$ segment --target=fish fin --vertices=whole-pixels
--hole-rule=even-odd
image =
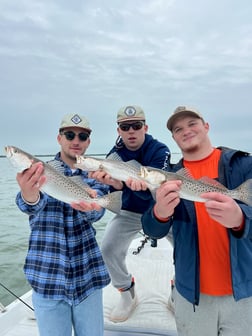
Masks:
[[[126,161],[126,164],[131,166],[138,170],[139,170],[139,173],[142,166],[138,161],[134,160],[129,160],[131,161]]]
[[[114,152],[110,154],[104,159],[107,160],[119,161],[123,161],[122,159],[117,152]]]
[[[238,194],[236,198],[236,194],[234,198],[250,206],[252,206],[252,179],[248,179],[239,186],[231,191],[233,192],[232,193]]]
[[[107,199],[108,203],[107,201],[106,209],[111,210],[109,211],[113,212],[117,214],[120,212],[122,204],[122,191],[114,191],[116,192],[112,192],[102,197],[105,199]]]
[[[192,179],[195,180],[195,178],[194,178],[189,170],[190,169],[184,168],[179,169],[176,173],[177,174],[178,174],[186,178]]]
[[[156,201],[156,189],[151,189],[149,188],[150,191],[153,199]]]
[[[108,160],[123,162],[126,164],[131,166],[139,170],[140,170],[141,165],[138,161],[134,160],[125,161],[119,156],[117,152],[114,152],[112,153],[106,157],[105,161]]]
[[[177,172],[176,170],[176,174],[179,174],[186,177],[190,177],[193,178],[189,170],[190,169],[184,168],[179,169]]]
[[[227,188],[222,184],[216,180],[207,176],[204,176],[198,179],[195,179],[192,175],[190,171],[186,168],[182,168],[175,173],[178,174],[186,178],[193,180],[198,181],[213,187],[216,187],[224,191],[225,190],[227,190]]]
[[[204,176],[197,180],[205,184],[215,187],[224,191],[228,189],[222,184],[216,180],[206,176]]]
[[[65,168],[61,161],[56,160],[52,160],[47,162],[48,165],[56,170],[57,170],[58,173],[64,174]]]

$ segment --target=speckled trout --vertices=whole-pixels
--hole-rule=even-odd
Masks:
[[[107,209],[115,213],[119,212],[121,208],[121,202],[122,192],[120,191],[113,192],[100,197],[90,197],[94,195],[94,190],[87,184],[83,182],[81,176],[66,177],[63,173],[64,169],[60,161],[54,160],[50,162],[46,163],[16,147],[12,146],[6,146],[5,148],[6,156],[14,168],[19,172],[29,168],[33,163],[42,162],[44,167],[44,174],[46,177],[46,181],[41,188],[42,191],[55,198],[63,202],[68,203],[84,201],[90,203],[94,202]]]
[[[181,180],[182,182],[181,188],[179,194],[181,198],[193,201],[200,202],[204,202],[207,200],[199,195],[203,193],[208,192],[217,192],[228,196],[232,198],[240,201],[252,207],[252,179],[247,180],[235,189],[230,190],[217,181],[208,177],[203,177],[199,179],[194,179],[186,168],[181,169],[175,173],[162,170],[150,167],[141,167],[140,177],[153,187],[151,189],[157,189],[160,185],[166,181]]]
[[[141,179],[140,174],[141,168],[141,164],[134,160],[127,161],[123,161],[120,156],[116,153],[111,153],[108,157],[104,159],[100,159],[92,157],[87,157],[76,155],[76,163],[73,165],[77,168],[82,169],[88,171],[96,171],[100,170],[105,172],[113,178],[124,182],[130,178],[137,179]]]

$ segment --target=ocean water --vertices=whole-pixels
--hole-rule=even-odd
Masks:
[[[30,228],[29,230],[28,216],[22,213],[17,207],[15,203],[15,198],[19,188],[16,179],[16,172],[5,157],[1,157],[0,160],[0,301],[4,306],[10,303],[16,298],[3,287],[6,287],[17,296],[20,296],[29,290],[30,287],[25,278],[23,271],[23,266],[26,254],[28,243]],[[94,224],[94,228],[96,229],[98,242],[100,243],[107,222],[111,219],[113,215],[110,211],[106,211],[102,219]],[[46,157],[41,160],[48,161]]]

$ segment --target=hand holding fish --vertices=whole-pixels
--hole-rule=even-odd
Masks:
[[[46,178],[43,174],[44,170],[43,164],[40,162],[33,164],[30,168],[26,169],[21,172],[17,173],[16,179],[20,187],[22,195],[26,202],[33,203],[37,201],[39,197],[39,190],[46,180]]]
[[[164,183],[157,189],[156,194],[156,203],[154,207],[155,209],[154,208],[155,215],[159,218],[168,218],[172,216],[174,212],[175,207],[179,204],[180,200],[180,196],[179,193],[182,183],[183,182],[179,180],[176,180],[172,181],[168,181]]]
[[[148,188],[148,186],[146,182],[141,180],[137,180],[133,178],[129,178],[129,179],[125,181],[126,186],[132,190],[135,191],[142,191],[140,190],[146,191]]]
[[[140,176],[140,172],[141,164],[134,160],[127,161],[123,161],[119,155],[115,151],[105,159],[99,159],[91,157],[76,156],[76,164],[73,165],[77,168],[82,169],[90,172],[89,177],[93,178],[99,181],[99,182],[113,186],[115,189],[119,190],[123,189],[123,181],[130,188],[137,188],[131,190],[147,190],[145,189],[140,189],[141,184],[135,184],[135,182],[129,181],[129,179],[142,180]]]
[[[110,185],[114,188],[118,190],[122,190],[123,188],[123,182],[119,180],[115,179],[109,174],[108,174],[104,171],[99,170],[94,172],[89,172],[89,177],[97,180],[102,183]],[[145,181],[134,179],[136,178],[128,178],[128,179],[124,181],[125,185],[132,190],[135,191],[147,190],[148,188],[147,184]]]
[[[201,195],[201,197],[206,198],[205,206],[208,213],[211,218],[218,222],[222,225],[227,228],[239,228],[242,224],[244,219],[242,211],[238,204],[235,200],[228,196],[215,192],[208,192]]]
[[[99,211],[102,209],[96,202],[91,202],[91,203],[83,201],[79,201],[81,202],[75,202],[71,203],[72,208],[74,208],[76,210],[85,212],[94,210]]]
[[[81,209],[87,211],[87,205],[82,205],[85,203],[90,203],[90,209],[94,209],[97,207],[92,203],[96,203],[101,207],[105,208],[113,212],[118,213],[121,208],[121,203],[122,192],[120,191],[113,192],[97,197],[95,190],[92,190],[88,184],[84,182],[81,176],[64,176],[64,167],[60,161],[56,160],[52,160],[46,163],[14,146],[5,146],[6,156],[15,169],[23,173],[17,174],[17,180],[20,186],[24,199],[29,203],[36,203],[39,199],[39,190],[44,193],[50,196],[68,204],[74,203],[81,204],[80,202],[84,202],[81,206]]]
[[[122,181],[112,178],[111,175],[102,170],[98,170],[98,171],[89,172],[89,177],[95,179],[100,182],[104,184],[106,184],[110,185],[117,190],[121,190],[123,188],[123,184]]]
[[[103,208],[98,204],[95,202],[90,202],[80,201],[78,202],[73,202],[69,204],[76,210],[85,212],[94,210],[99,211]],[[94,190],[90,188],[90,191],[88,191],[90,196],[90,197],[95,198],[97,197],[97,192]]]

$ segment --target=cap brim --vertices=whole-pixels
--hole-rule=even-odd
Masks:
[[[72,126],[64,126],[60,128],[59,127],[59,131],[61,131],[67,128],[78,128],[82,129],[88,133],[90,134],[92,131],[91,129],[86,128],[79,126],[75,125],[77,126],[70,125]]]
[[[125,118],[118,120],[117,119],[117,123],[128,121],[145,121],[145,119],[144,118],[140,118],[139,116],[139,118],[135,117],[136,118]]]

